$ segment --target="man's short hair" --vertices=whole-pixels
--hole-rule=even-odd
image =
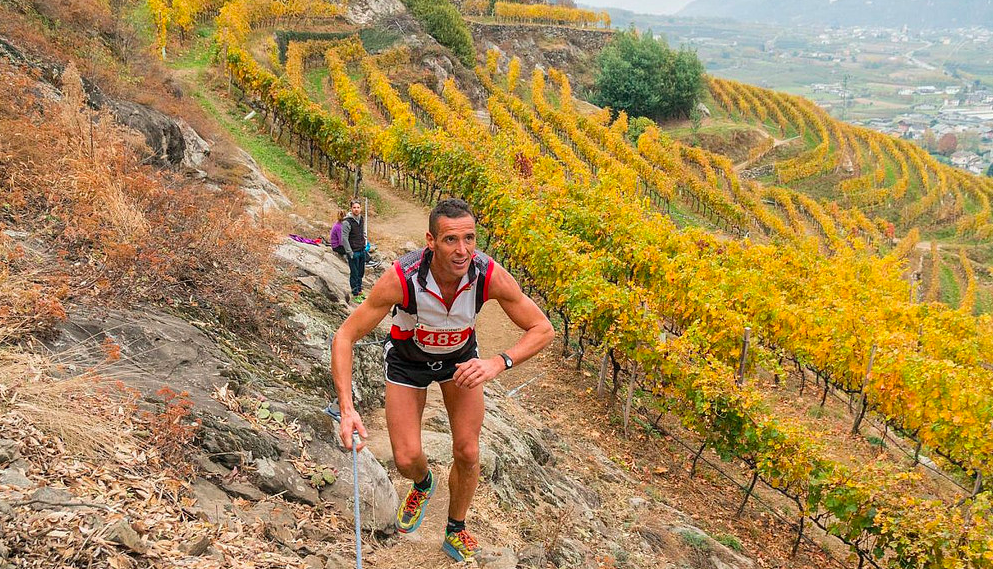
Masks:
[[[432,210],[429,217],[429,230],[432,236],[437,237],[437,220],[441,217],[455,219],[467,216],[472,217],[475,222],[475,216],[468,205],[464,200],[456,198],[450,198],[439,201]]]
[[[351,200],[349,206],[350,207],[357,204],[361,206],[362,205],[360,201],[358,200]]]

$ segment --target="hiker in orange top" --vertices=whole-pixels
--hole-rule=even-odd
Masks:
[[[451,424],[454,460],[449,476],[450,498],[443,550],[458,562],[473,557],[480,549],[465,525],[465,518],[477,486],[479,474],[479,438],[484,414],[483,385],[503,371],[530,358],[552,341],[554,332],[549,320],[509,273],[476,247],[475,219],[466,202],[456,199],[445,199],[431,211],[425,248],[404,255],[377,281],[365,301],[347,318],[334,336],[331,365],[341,413],[340,432],[344,445],[350,449],[353,429],[365,439],[366,431],[352,401],[352,346],[370,331],[392,310],[394,323],[385,345],[386,417],[395,464],[401,475],[414,482],[397,515],[396,526],[401,533],[414,532],[419,526],[436,484],[421,445],[421,423],[428,386],[438,381]],[[474,330],[477,313],[488,299],[495,299],[513,322],[525,332],[515,344],[497,356],[480,359]]]

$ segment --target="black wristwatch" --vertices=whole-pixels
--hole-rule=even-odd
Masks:
[[[513,366],[513,361],[511,357],[507,354],[503,353],[498,354],[503,358],[505,366],[505,370],[510,370]]]

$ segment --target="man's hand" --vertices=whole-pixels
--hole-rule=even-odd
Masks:
[[[356,451],[360,451],[364,448],[367,435],[366,430],[358,413],[353,411],[347,414],[343,413],[341,417],[340,426],[340,437],[346,449],[351,451],[352,447],[353,432],[357,430],[360,436],[360,441]]]
[[[453,377],[455,384],[462,388],[471,389],[495,378],[505,367],[504,361],[500,356],[484,360],[475,358],[465,362],[456,364],[457,369]]]

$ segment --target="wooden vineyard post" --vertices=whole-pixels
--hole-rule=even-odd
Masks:
[[[629,435],[629,427],[630,413],[633,400],[633,393],[636,381],[637,372],[634,369],[629,375],[628,387],[626,401],[623,414],[625,435]]]
[[[867,399],[865,389],[865,385],[868,381],[872,370],[877,347],[874,343],[871,350],[867,369],[860,392],[861,394],[860,406],[850,434],[854,435],[859,432],[859,428],[867,410]]]
[[[597,390],[597,394],[598,398],[602,399],[605,393],[605,384],[610,358],[610,350],[606,350],[603,356],[600,367],[599,380]]]
[[[742,348],[739,363],[736,383],[739,386],[743,385],[745,369],[747,358],[750,338],[751,328],[749,327],[745,327]]]
[[[982,479],[983,481],[982,473],[977,471],[976,475],[973,489],[971,493],[957,502],[956,506],[960,506],[964,504],[967,500],[974,498],[981,492],[982,488]]]
[[[569,357],[569,319],[560,309],[559,314],[563,321],[563,357]]]
[[[826,402],[826,399],[830,389],[830,383],[827,377],[821,377],[818,372],[817,376],[824,381],[824,391],[823,391],[820,403],[820,407],[823,408]]]
[[[584,323],[580,328],[579,334],[578,345],[576,368],[577,371],[581,370],[582,362],[585,352],[584,345],[586,330],[586,324]]]

